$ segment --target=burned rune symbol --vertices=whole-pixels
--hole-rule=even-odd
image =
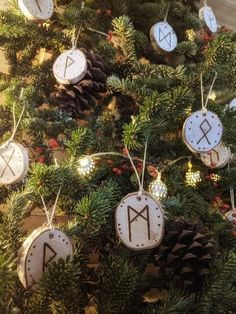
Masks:
[[[67,55],[66,62],[64,70],[64,78],[66,75],[67,69],[73,64],[74,64],[75,61],[70,57],[68,56]]]
[[[38,0],[35,0],[35,1],[40,12],[42,12],[41,8],[38,2]]]
[[[45,269],[48,265],[57,255],[57,253],[50,247],[48,243],[44,243],[43,254],[43,271],[44,273]]]
[[[10,165],[11,160],[15,152],[15,149],[13,149],[13,150],[9,159],[10,160],[6,160],[2,154],[0,154],[1,157],[4,161],[6,165],[1,174],[1,178],[2,178],[4,174],[7,169],[8,168],[9,168],[13,175],[14,177],[15,175],[15,174],[13,170]]]
[[[203,135],[199,140],[197,143],[198,144],[205,138],[210,146],[210,144],[211,144],[207,136],[210,131],[212,130],[212,126],[210,124],[207,119],[203,119],[205,120],[199,125],[201,126],[199,126],[203,134]]]
[[[128,217],[129,236],[129,241],[132,242],[132,238],[131,225],[138,217],[140,217],[146,221],[147,221],[147,228],[148,236],[148,240],[150,240],[150,227],[149,210],[149,206],[147,205],[139,212],[131,207],[129,206],[127,207]],[[131,220],[131,214],[132,212],[136,214]],[[144,216],[145,214],[146,212],[146,217]]]
[[[170,48],[171,46],[171,32],[169,32],[165,35],[161,29],[159,29],[159,40],[161,43],[164,39],[169,46]]]

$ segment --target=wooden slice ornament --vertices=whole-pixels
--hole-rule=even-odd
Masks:
[[[162,239],[164,230],[164,215],[161,203],[153,198],[149,193],[145,192],[139,197],[139,192],[129,194],[122,199],[116,210],[116,215],[115,220],[116,230],[119,238],[124,245],[129,248],[137,251],[142,250],[150,249],[155,247],[159,245]]]
[[[69,255],[72,259],[73,253],[73,248],[69,238],[68,238],[66,234],[59,229],[54,229],[53,231],[48,227],[41,227],[37,229],[26,239],[21,248],[18,263],[18,272],[19,278],[23,285],[27,289],[31,289],[35,291],[37,288],[37,284],[41,278],[44,272],[46,272],[48,267],[50,263],[55,262],[60,258],[66,259]]]
[[[231,152],[230,148],[226,147],[223,143],[221,143],[209,152],[200,155],[200,157],[201,161],[208,167],[212,169],[217,169],[225,167],[229,162],[231,159]]]
[[[78,82],[83,79],[87,72],[87,62],[85,54],[80,50],[78,49],[72,49],[62,53],[56,60],[54,63],[53,68],[53,73],[57,81],[62,84],[73,84]]]
[[[203,153],[208,152],[215,148],[221,142],[223,131],[223,127],[221,122],[219,118],[215,113],[208,110],[204,111],[203,110],[199,110],[190,115],[186,120],[183,127],[182,134],[183,140],[186,145],[192,152],[197,153]]]
[[[0,147],[0,186],[15,184],[20,182],[24,179],[27,174],[29,167],[29,159],[27,150],[20,144],[13,141],[8,141]]]
[[[30,20],[37,23],[45,21],[51,18],[54,8],[53,0],[18,0],[18,4],[20,9],[25,16]]]
[[[228,108],[231,109],[235,110],[236,108],[236,98],[235,98],[229,103]]]
[[[177,42],[178,42],[176,33],[172,27],[168,22],[164,21],[162,22],[157,23],[151,28],[150,32],[150,36],[152,44],[155,50],[157,50],[160,52],[170,52],[174,50],[177,46]]]
[[[200,9],[199,14],[200,19],[205,22],[206,25],[212,33],[218,32],[217,31],[218,26],[216,18],[212,9],[212,8],[206,5],[204,7]]]

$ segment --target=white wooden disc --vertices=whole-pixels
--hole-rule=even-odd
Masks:
[[[119,237],[123,244],[127,247],[134,250],[141,250],[150,249],[158,246],[162,239],[164,230],[164,216],[161,204],[150,195],[149,193],[145,192],[143,193],[141,198],[138,198],[138,192],[129,194],[122,199],[116,210],[116,230]]]
[[[17,183],[23,180],[26,175],[28,171],[29,165],[29,159],[27,150],[20,144],[16,143],[11,140],[0,147],[0,185],[8,185],[12,184]]]
[[[64,259],[68,256],[73,256],[73,248],[71,243],[69,239],[65,233],[58,229],[54,229],[53,233],[48,227],[42,227],[37,229],[26,239],[21,248],[19,257],[18,262],[18,275],[20,280],[25,288],[35,290],[37,289],[37,284],[43,274],[47,269],[48,265],[52,262],[56,262],[60,258],[64,258]]]
[[[214,148],[220,143],[222,137],[223,131],[223,127],[221,122],[218,116],[214,113],[208,110],[205,112],[199,110],[190,115],[186,120],[183,127],[182,134],[183,140],[188,148],[193,152],[198,153],[202,153],[211,151]]]
[[[218,27],[216,18],[210,6],[204,6],[204,7],[200,9],[199,14],[200,19],[204,21],[211,32],[215,33],[216,32]]]
[[[150,35],[152,43],[156,49],[156,45],[163,50],[167,52],[171,52],[172,51],[176,48],[178,39],[174,30],[170,24],[166,22],[159,22],[152,27],[150,31]]]
[[[83,79],[86,74],[87,70],[87,62],[85,54],[80,50],[78,49],[72,49],[62,53],[56,60],[54,63],[53,68],[53,73],[57,81],[62,84],[73,84],[80,81],[82,79]]]
[[[221,143],[218,145],[213,149],[209,152],[200,154],[200,157],[203,163],[208,167],[212,169],[216,169],[225,167],[231,159],[231,152],[230,148],[226,147],[223,143]]]
[[[54,7],[53,0],[18,0],[18,4],[20,9],[25,16],[30,20],[37,22],[44,21],[50,19],[53,13]]]
[[[235,98],[229,103],[228,108],[230,109],[234,109],[235,111],[236,107],[236,98]]]
[[[235,222],[236,224],[236,209],[233,209],[231,210],[225,214],[225,216],[230,222],[234,223]]]

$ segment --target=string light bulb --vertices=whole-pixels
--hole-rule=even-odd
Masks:
[[[190,160],[188,163],[188,171],[186,173],[185,178],[185,182],[187,186],[196,187],[197,185],[197,183],[201,182],[201,176],[200,171],[192,171],[192,164]]]
[[[78,173],[82,176],[88,176],[94,171],[95,167],[95,163],[92,157],[90,156],[86,156],[81,158],[78,160],[78,165],[77,169]]]
[[[161,173],[159,172],[157,177],[154,181],[150,183],[149,187],[149,191],[154,197],[155,198],[160,201],[166,198],[168,190],[166,185],[161,179]]]

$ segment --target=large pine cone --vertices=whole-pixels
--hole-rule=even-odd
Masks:
[[[192,223],[180,220],[179,220],[169,226],[160,245],[157,250],[157,254],[155,257],[157,264],[166,277],[173,282],[176,287],[185,289],[191,293],[200,291],[204,286],[206,282],[206,279],[210,273],[211,264],[215,250],[215,243],[212,237],[205,229],[201,223]]]
[[[67,85],[62,85],[57,86],[57,92],[53,95],[60,108],[65,111],[71,113],[74,118],[80,117],[86,112],[90,112],[99,102],[103,97],[106,92],[106,81],[110,71],[109,67],[104,61],[102,57],[91,50],[90,52],[81,49],[84,53],[86,55],[88,68],[87,72],[85,76],[82,80],[75,84]]]

